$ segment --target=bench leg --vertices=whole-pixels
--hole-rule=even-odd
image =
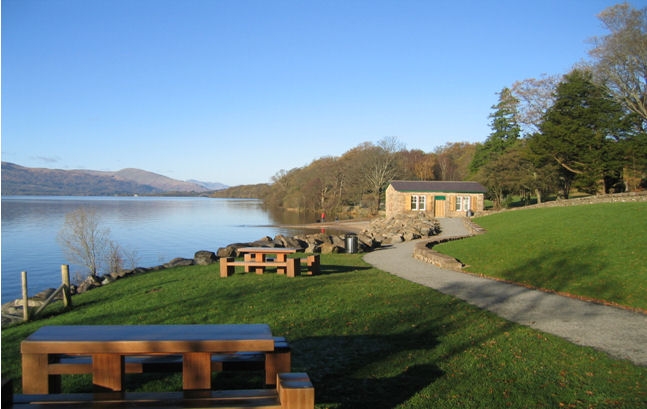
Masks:
[[[307,264],[310,275],[317,275],[319,274],[320,266],[320,256],[318,255],[309,255],[307,258]]]
[[[22,388],[24,394],[47,394],[60,392],[60,376],[56,375],[50,376],[48,373],[49,358],[47,354],[22,354]]]
[[[228,257],[230,258],[220,258],[220,276],[221,278],[225,278],[230,276],[234,274],[235,270],[235,266],[227,264],[234,261],[234,258]]]
[[[263,263],[264,262],[266,257],[265,254],[256,254],[256,256],[254,259],[254,261]],[[259,275],[260,275],[264,274],[265,270],[265,267],[263,266],[258,266],[256,267],[255,268],[255,273]]]
[[[124,360],[124,356],[115,354],[97,354],[92,356],[92,366],[93,386],[99,391],[122,391],[125,371]]]
[[[283,373],[290,372],[291,368],[291,350],[288,348],[273,351],[266,353],[265,362],[266,385],[275,385],[278,374]]]
[[[247,263],[253,261],[253,255],[249,253],[246,253],[243,255],[245,263]],[[250,273],[251,271],[251,267],[247,266],[244,266],[244,272],[246,273]]]
[[[301,272],[300,259],[296,258],[291,258],[287,259],[287,277],[294,277],[300,275]]]
[[[207,352],[193,352],[183,354],[183,390],[207,390],[211,389],[211,353]]]
[[[276,257],[276,262],[284,262],[288,261],[287,256],[288,255],[279,253]],[[277,269],[277,274],[280,275],[285,275],[287,271],[287,267],[278,266]]]

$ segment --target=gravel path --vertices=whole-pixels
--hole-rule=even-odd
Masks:
[[[605,352],[616,358],[627,359],[635,364],[647,366],[647,315],[622,309],[579,300],[476,276],[439,268],[431,264],[416,260],[412,255],[416,241],[410,241],[397,244],[366,254],[364,260],[378,268],[400,277],[435,289],[443,293],[457,297],[481,308],[486,309],[508,320],[559,336],[578,345],[589,346]],[[441,218],[442,235],[457,236],[468,234],[461,219]]]

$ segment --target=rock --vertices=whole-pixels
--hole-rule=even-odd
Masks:
[[[283,235],[276,235],[273,241],[278,247],[295,248],[299,249],[299,251],[303,251],[307,248],[308,244],[306,241],[302,240],[297,237],[287,237]]]
[[[165,268],[171,268],[183,266],[189,266],[194,264],[194,260],[192,259],[180,258],[175,258],[164,265]]]
[[[30,298],[27,301],[29,307],[39,307],[43,305],[44,304],[44,300],[38,300]],[[12,306],[21,308],[25,305],[22,299],[15,299]]]
[[[228,246],[223,248],[219,248],[217,251],[217,256],[218,258],[222,258],[235,257],[237,253],[237,249],[234,245],[230,245]]]
[[[88,276],[77,288],[77,293],[81,293],[92,289],[101,286],[101,282],[99,278],[95,276]]]
[[[48,288],[38,293],[31,298],[34,300],[46,300],[57,290],[53,288]]]
[[[321,253],[321,243],[312,242],[308,244],[308,246],[305,251],[308,253]]]
[[[273,239],[268,236],[266,236],[249,244],[250,247],[277,247]]]
[[[320,247],[320,253],[325,254],[341,253],[345,252],[345,248],[343,247],[338,246],[332,243],[323,243]]]
[[[377,241],[375,238],[368,235],[364,233],[360,233],[358,236],[358,240],[360,247],[364,250],[370,250],[381,247],[381,241]]]
[[[398,214],[386,219],[379,218],[372,221],[366,229],[359,234],[360,242],[364,243],[370,248],[374,248],[378,247],[383,243],[388,243],[414,240],[438,234],[440,231],[440,226],[437,220],[422,212],[417,212],[406,214]]]
[[[218,259],[215,253],[210,251],[204,250],[200,250],[202,251],[199,251],[194,254],[194,258],[195,264],[200,265],[207,265],[215,263]]]

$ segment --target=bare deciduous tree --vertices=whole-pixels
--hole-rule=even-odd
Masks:
[[[610,32],[607,36],[594,39],[595,48],[589,52],[596,60],[594,71],[599,80],[609,89],[614,97],[629,110],[640,116],[643,120],[643,124],[647,122],[647,8],[635,10],[627,2],[607,8],[598,17]]]
[[[96,277],[101,265],[109,255],[112,244],[109,238],[110,231],[106,228],[102,228],[98,217],[94,209],[86,208],[80,208],[66,214],[64,224],[57,237],[66,255],[71,262],[87,267],[91,275]]]
[[[399,169],[397,162],[398,157],[396,153],[404,149],[404,145],[395,137],[386,137],[379,141],[378,146],[372,147],[368,160],[365,164],[365,177],[371,190],[376,198],[376,203],[375,212],[379,211],[382,194],[388,183],[398,175]]]
[[[556,75],[550,76],[543,76],[539,79],[532,78],[515,82],[512,86],[512,93],[519,101],[517,113],[517,121],[522,128],[524,134],[528,135],[537,132],[547,110],[551,107],[554,102],[554,92],[560,80],[560,76]]]

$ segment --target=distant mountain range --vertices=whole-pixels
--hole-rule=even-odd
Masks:
[[[2,162],[1,171],[2,195],[57,195],[90,196],[135,195],[175,194],[197,194],[227,188],[227,186],[219,183],[213,183],[194,181],[181,181],[143,170],[130,168],[113,172],[107,171],[81,170],[67,170],[40,168],[30,168],[7,162]]]

